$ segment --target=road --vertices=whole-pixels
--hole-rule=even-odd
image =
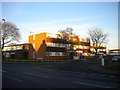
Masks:
[[[43,63],[45,64],[39,63],[3,63],[2,66],[2,86],[3,90],[5,88],[120,88],[119,83],[119,81],[120,77],[119,77],[108,75],[101,74],[80,69],[82,71],[80,72],[72,71],[68,70],[60,69],[62,67],[71,69],[74,68],[70,65],[72,64],[49,64]],[[77,66],[75,62],[74,64],[71,65]]]

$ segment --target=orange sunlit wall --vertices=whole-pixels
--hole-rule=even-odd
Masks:
[[[32,52],[36,55],[32,57],[37,58],[35,57],[40,58],[44,58],[45,56],[46,48],[45,43],[46,37],[46,33],[41,33],[39,34],[30,35],[29,38],[29,43],[32,44],[32,45],[35,50],[35,52]]]

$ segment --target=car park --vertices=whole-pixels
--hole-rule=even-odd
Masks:
[[[120,56],[113,56],[112,60],[113,62],[116,61],[120,61]]]

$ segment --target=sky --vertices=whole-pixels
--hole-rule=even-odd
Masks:
[[[20,32],[22,38],[20,43],[28,43],[28,37],[30,34],[30,32],[35,33],[39,33],[45,31],[53,33],[55,33],[59,30],[66,29],[64,28],[70,27],[74,29],[74,33],[78,35],[80,35],[84,37],[88,37],[87,30],[88,32],[88,29],[96,28],[101,28],[105,33],[109,33],[107,45],[108,47],[108,49],[114,49],[118,48],[118,2],[2,2],[2,18],[5,18],[6,22],[11,22],[13,23],[19,28]]]

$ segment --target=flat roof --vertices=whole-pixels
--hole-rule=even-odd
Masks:
[[[21,44],[17,44],[4,46],[5,47],[15,46],[24,45],[30,45],[30,43],[25,43]]]
[[[120,51],[120,49],[112,49],[109,51]]]

